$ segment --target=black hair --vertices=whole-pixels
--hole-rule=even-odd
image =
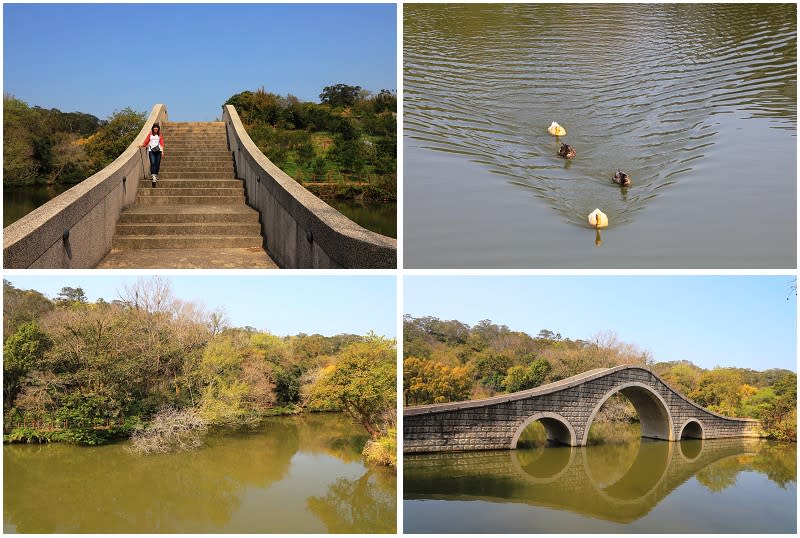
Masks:
[[[154,123],[152,127],[151,128],[151,133],[153,133],[153,130],[156,128],[158,128],[160,134],[160,125],[158,123]]]

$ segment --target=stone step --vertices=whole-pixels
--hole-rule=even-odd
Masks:
[[[260,236],[260,223],[215,223],[199,222],[193,223],[153,222],[151,223],[119,223],[116,230],[119,237],[132,236],[161,236],[172,235],[181,236],[205,234],[215,236]]]
[[[157,175],[160,180],[162,176],[167,177],[180,177],[200,179],[208,179],[201,174],[206,173],[218,174],[220,179],[230,179],[234,171],[233,162],[226,165],[202,166],[204,165],[167,166],[161,165],[161,172]]]
[[[162,170],[158,175],[159,180],[162,179],[231,179],[236,178],[232,169],[226,172],[224,171],[210,171],[185,172],[166,170]]]
[[[223,166],[233,166],[233,160],[229,154],[227,157],[222,157],[215,159],[192,158],[188,156],[179,158],[176,158],[172,156],[161,159],[161,167],[170,166],[178,167],[185,166],[206,166],[210,167]]]
[[[168,159],[174,158],[185,159],[193,158],[208,159],[233,159],[233,152],[229,150],[186,150],[188,149],[175,150],[167,148],[162,158],[162,162]]]
[[[231,171],[235,169],[235,165],[233,160],[224,161],[190,161],[186,160],[178,161],[162,161],[161,168],[161,172],[190,171],[195,171],[199,172],[204,171],[212,172],[217,171]]]
[[[162,186],[159,181],[156,188],[141,188],[137,190],[137,200],[157,196],[201,196],[205,197],[216,196],[244,196],[244,189],[241,184],[237,187],[194,187],[196,186],[186,187]]]
[[[216,136],[213,138],[181,138],[173,137],[169,139],[168,143],[171,148],[182,146],[214,146],[223,145],[228,146],[228,141],[223,137]]]
[[[119,223],[125,224],[136,223],[259,223],[259,215],[257,211],[244,205],[239,206],[225,205],[201,205],[197,206],[177,205],[146,206],[136,205],[123,212],[120,217]]]
[[[211,248],[237,248],[262,247],[263,242],[260,235],[235,236],[231,235],[210,236],[203,234],[199,235],[177,236],[173,235],[139,235],[123,236],[115,235],[112,241],[112,249],[178,249]]]
[[[233,171],[234,167],[234,164],[232,160],[224,161],[210,161],[206,163],[193,163],[186,161],[179,161],[166,163],[162,160],[161,168],[165,172],[195,171],[198,172],[205,171],[212,172],[217,170],[222,171]]]
[[[207,143],[199,142],[168,142],[164,147],[164,152],[171,151],[228,151],[228,142],[211,142]]]
[[[200,196],[196,195],[170,196],[156,193],[152,195],[139,197],[141,196],[137,193],[136,204],[163,205],[245,205],[245,200],[244,195],[234,196]]]
[[[216,122],[164,122],[163,126],[166,130],[167,127],[172,128],[183,128],[187,129],[196,128],[225,128],[225,123],[221,121]]]
[[[149,180],[144,180],[140,188],[142,191],[149,190],[154,190],[159,191],[163,189],[176,188],[192,189],[197,188],[230,188],[243,189],[243,182],[239,179],[212,179],[180,178],[173,179],[165,178],[160,173],[156,189],[153,189]]]

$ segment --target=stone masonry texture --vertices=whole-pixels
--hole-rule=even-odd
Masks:
[[[679,441],[686,424],[692,424],[695,432],[699,424],[702,438],[709,439],[760,436],[759,421],[724,417],[704,409],[670,387],[653,372],[638,366],[620,366],[613,368],[595,370],[534,389],[487,399],[407,408],[403,417],[403,453],[446,452],[480,450],[513,449],[518,434],[529,418],[544,415],[549,438],[552,425],[562,423],[561,430],[571,429],[575,436],[569,443],[578,446],[585,445],[589,428],[596,412],[608,397],[618,392],[625,394],[637,409],[642,426],[642,435],[672,441]]]

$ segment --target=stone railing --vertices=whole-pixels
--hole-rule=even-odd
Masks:
[[[93,268],[110,252],[116,224],[123,209],[133,204],[140,178],[145,177],[146,159],[139,147],[153,124],[167,121],[166,105],[158,104],[153,108],[142,129],[133,142],[118,158],[105,168],[3,229],[3,268]]]
[[[312,194],[270,161],[257,147],[246,132],[234,107],[226,104],[223,108],[223,120],[226,125],[229,145],[234,154],[237,176],[244,180],[248,204],[259,211],[265,246],[271,257],[283,268],[397,268],[397,240],[367,230],[353,222]]]

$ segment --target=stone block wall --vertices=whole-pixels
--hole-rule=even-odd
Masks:
[[[585,445],[593,417],[608,397],[619,391],[627,395],[637,409],[642,423],[643,435],[669,440],[680,440],[682,427],[690,420],[696,421],[702,426],[703,438],[756,437],[760,434],[758,421],[723,417],[703,409],[676,392],[650,371],[640,367],[622,366],[571,378],[531,390],[484,400],[408,408],[404,411],[403,426],[403,449],[405,453],[507,449],[511,450],[515,435],[530,417],[546,414],[550,421],[557,415],[574,433],[574,445]]]

